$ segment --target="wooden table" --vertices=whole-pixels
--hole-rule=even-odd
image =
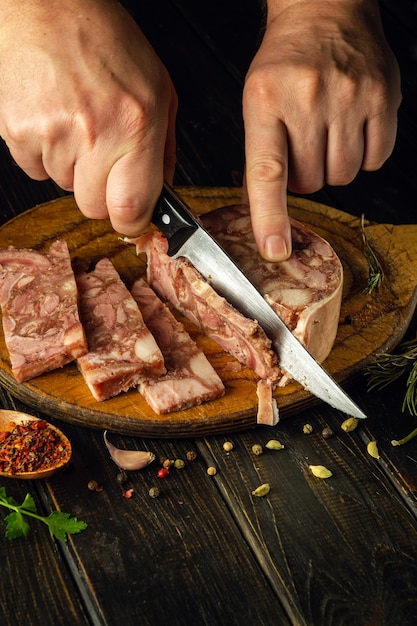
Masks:
[[[87,522],[89,528],[65,542],[51,540],[47,528],[32,522],[29,538],[8,541],[0,528],[1,563],[0,576],[0,622],[9,626],[86,624],[101,625],[215,624],[412,626],[417,621],[417,440],[395,449],[390,442],[416,427],[416,419],[401,411],[404,383],[398,383],[380,392],[368,392],[362,375],[348,390],[353,398],[367,412],[369,419],[351,434],[339,429],[344,416],[321,403],[271,428],[254,428],[242,432],[191,439],[159,439],[112,435],[112,441],[121,447],[152,450],[158,457],[185,458],[188,450],[197,452],[197,459],[163,479],[156,477],[157,463],[129,475],[129,482],[122,486],[116,481],[117,470],[104,447],[102,432],[63,422],[57,422],[72,441],[74,452],[71,468],[44,482],[0,481],[18,501],[29,491],[45,515],[56,507]],[[255,42],[259,14],[255,4],[245,9],[237,0],[230,2],[230,10],[216,0],[199,9],[196,2],[141,2],[139,10],[127,2],[172,73],[180,96],[177,185],[233,186],[241,183],[243,157],[240,97],[243,75]],[[347,188],[325,189],[313,198],[356,215],[384,223],[415,223],[417,129],[415,115],[417,63],[411,48],[416,35],[414,2],[395,3],[381,2],[387,33],[402,65],[404,94],[397,145],[392,158],[377,174],[362,174]],[[32,206],[63,195],[52,182],[32,182],[15,166],[2,145],[0,163],[0,216],[2,223]],[[286,449],[254,456],[251,448],[272,438],[281,439]],[[307,465],[318,463],[330,467],[335,475],[328,481],[313,478]],[[31,410],[2,389],[0,397],[3,407]],[[253,488],[264,482],[271,483],[271,493],[263,499],[252,496]],[[381,457],[377,460],[366,453],[366,442],[377,439]],[[161,488],[161,497],[152,500],[147,493],[152,485]],[[89,480],[96,480],[104,489],[98,492],[87,489]],[[327,425],[335,432],[331,439],[324,439],[320,431]],[[234,444],[231,453],[222,448],[226,439]],[[135,489],[129,500],[121,494],[128,487]],[[303,425],[312,424],[313,434],[303,434]],[[214,478],[207,474],[207,466],[217,467]],[[408,336],[415,336],[415,319]],[[193,64],[189,63],[190,47],[193,51]]]

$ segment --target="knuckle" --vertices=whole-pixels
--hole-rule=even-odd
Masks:
[[[258,108],[268,107],[270,102],[274,100],[278,85],[276,79],[273,66],[265,65],[250,73],[246,78],[243,93],[243,104],[244,110],[247,106],[251,106],[254,102]]]
[[[252,179],[267,183],[286,181],[287,170],[285,162],[283,160],[276,157],[265,156],[254,160],[247,173]]]

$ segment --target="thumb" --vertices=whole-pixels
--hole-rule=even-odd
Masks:
[[[149,227],[153,209],[161,192],[163,184],[163,163],[161,158],[158,162],[160,167],[148,162],[144,163],[143,159],[133,153],[128,153],[115,162],[108,176],[106,192],[106,201],[109,217],[115,231],[132,238],[142,233]]]

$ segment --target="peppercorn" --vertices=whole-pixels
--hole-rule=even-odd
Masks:
[[[197,453],[193,450],[190,450],[186,452],[186,459],[190,462],[194,461],[197,457]]]
[[[151,498],[155,498],[159,497],[160,493],[160,489],[157,487],[151,487],[149,490],[149,495]]]
[[[226,441],[223,445],[223,449],[227,452],[231,451],[233,448],[233,443],[229,441]]]
[[[98,482],[95,480],[90,480],[87,485],[88,490],[92,491],[96,491],[98,487]]]
[[[332,429],[328,426],[327,426],[323,428],[322,433],[323,438],[327,439],[332,437],[334,433],[333,433]]]
[[[169,469],[165,467],[158,469],[157,476],[160,478],[165,478],[168,474],[169,476]]]
[[[211,466],[207,468],[207,474],[211,476],[212,476],[216,475],[217,471],[215,467],[213,466]]]
[[[162,464],[163,467],[168,469],[174,464],[174,460],[169,459],[165,459]]]
[[[304,424],[303,429],[303,433],[306,434],[311,434],[313,431],[313,426],[310,424]]]
[[[120,484],[122,484],[127,481],[127,476],[125,472],[123,471],[119,473],[118,473],[116,477],[117,482]]]
[[[174,463],[174,467],[177,469],[181,469],[185,467],[185,462],[181,459],[176,459]]]
[[[263,453],[263,449],[261,445],[259,444],[255,444],[252,446],[252,450],[253,454],[257,455],[257,456]]]

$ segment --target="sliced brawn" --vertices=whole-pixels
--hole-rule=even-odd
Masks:
[[[256,286],[298,339],[306,346],[319,362],[325,359],[333,346],[338,326],[342,294],[343,276],[342,266],[335,252],[327,242],[300,223],[291,219],[293,246],[293,252],[289,260],[281,263],[269,263],[259,255],[253,235],[248,207],[240,205],[217,210],[202,217],[204,225],[222,245],[242,270]],[[257,322],[244,317],[223,298],[218,295],[187,259],[181,257],[174,259],[167,255],[168,242],[160,232],[152,232],[136,240],[137,252],[146,252],[148,261],[147,270],[148,282],[159,294],[170,302],[223,348],[245,365],[256,372],[260,378],[276,384],[283,375],[271,346],[271,342]]]
[[[78,294],[67,245],[65,241],[56,241],[51,245],[48,254],[29,249],[21,250],[13,248],[0,250],[0,303],[2,311],[3,330],[14,376],[20,382],[28,380],[46,372],[60,367],[84,354],[87,349],[84,331],[79,319]]]
[[[183,324],[176,319],[167,306],[157,296],[144,279],[138,279],[132,286],[131,293],[138,304],[143,316],[145,323],[155,338],[163,354],[167,371],[165,375],[150,378],[140,383],[139,389],[147,402],[156,413],[161,414],[188,408],[219,397],[223,395],[225,390],[223,383],[206,357],[184,328]]]
[[[246,205],[237,205],[214,211],[201,217],[205,226],[239,266],[246,275],[260,291],[297,338],[305,345],[320,363],[328,356],[334,344],[339,320],[343,285],[343,270],[341,262],[329,243],[301,223],[291,219],[292,240],[293,248],[291,257],[286,261],[278,263],[267,262],[259,255],[253,235],[249,210]]]
[[[165,373],[164,358],[154,338],[145,325],[140,311],[134,299],[109,259],[101,259],[92,271],[77,276],[77,283],[80,295],[81,318],[88,338],[88,352],[77,361],[81,372],[94,397],[99,401],[112,397],[137,385],[151,376],[158,376]]]

